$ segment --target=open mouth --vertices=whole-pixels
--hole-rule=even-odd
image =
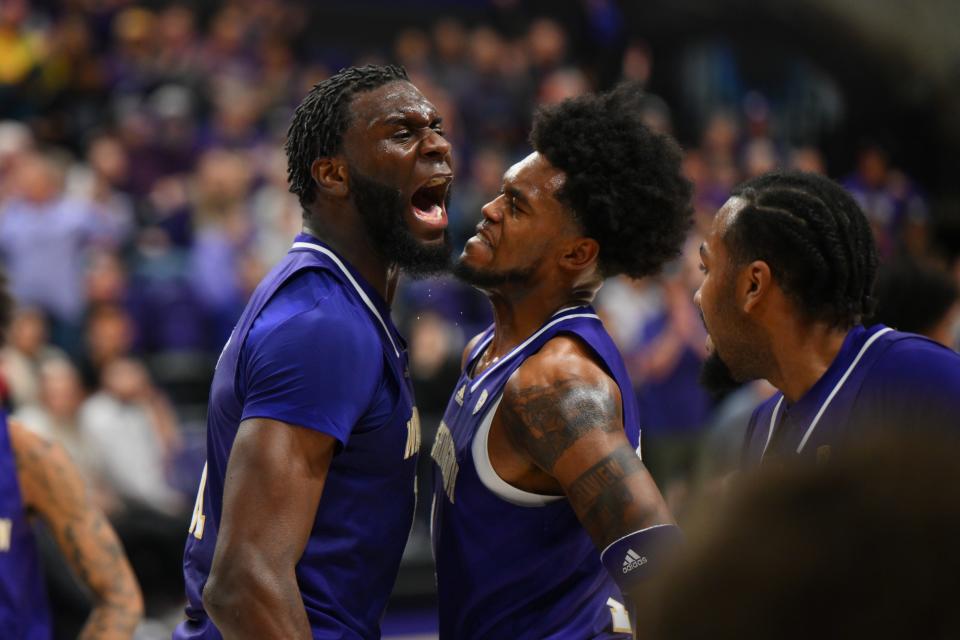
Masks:
[[[450,175],[433,176],[411,196],[411,205],[415,217],[431,226],[446,227],[446,220],[445,201],[452,179]]]

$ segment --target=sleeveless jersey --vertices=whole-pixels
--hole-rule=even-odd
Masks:
[[[6,414],[0,410],[0,637],[21,640],[49,640],[52,636],[52,628],[39,554],[21,495],[14,454],[9,435]]]
[[[416,458],[419,447],[419,422],[410,385],[405,344],[393,324],[386,303],[360,275],[326,246],[310,236],[301,233],[290,252],[258,286],[220,356],[211,389],[207,430],[207,459],[185,549],[184,572],[188,601],[187,618],[174,633],[174,639],[222,637],[203,610],[201,595],[210,571],[221,513],[225,470],[239,423],[252,417],[269,418],[324,432],[338,440],[307,545],[295,571],[314,638],[378,638],[380,620],[395,579],[414,515]]]
[[[833,450],[881,429],[960,431],[960,355],[922,336],[896,331],[881,324],[867,328],[858,325],[850,330],[834,360],[823,375],[803,397],[791,405],[780,391],[756,408],[749,423],[743,451],[743,465],[749,468],[776,457],[802,457],[824,462],[831,456]]]
[[[432,532],[438,584],[440,635],[441,639],[510,639],[517,640],[624,638],[629,630],[620,592],[599,560],[599,553],[565,497],[533,494],[511,487],[494,472],[487,452],[487,437],[505,385],[513,372],[553,337],[563,334],[574,335],[587,345],[621,389],[625,432],[632,446],[639,449],[639,426],[635,397],[622,358],[594,310],[586,306],[558,311],[544,326],[496,363],[474,377],[469,374],[494,335],[492,326],[483,335],[469,357],[438,431],[432,454],[435,464]]]

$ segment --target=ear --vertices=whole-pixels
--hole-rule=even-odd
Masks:
[[[317,187],[318,192],[334,198],[346,198],[349,192],[348,170],[345,162],[338,157],[323,157],[315,159],[311,165],[311,175]]]
[[[752,262],[743,268],[739,277],[738,290],[742,308],[745,313],[755,312],[761,304],[767,299],[774,285],[770,268],[766,261],[758,260]]]
[[[578,237],[573,240],[564,248],[560,259],[560,263],[563,268],[576,271],[582,271],[596,262],[599,252],[599,244],[595,239],[584,237]]]

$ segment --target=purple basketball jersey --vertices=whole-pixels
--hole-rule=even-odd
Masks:
[[[202,607],[202,592],[210,570],[221,514],[225,470],[239,423],[248,418],[269,418],[320,431],[337,439],[340,445],[331,463],[309,540],[295,571],[314,638],[379,638],[379,623],[396,576],[414,513],[416,456],[419,446],[419,425],[408,374],[405,344],[391,321],[386,302],[341,258],[314,238],[301,234],[284,260],[259,284],[218,361],[210,396],[207,439],[207,460],[185,550],[184,571],[188,599],[187,618],[177,629],[173,638],[221,638]]]
[[[748,468],[774,457],[803,457],[823,461],[831,456],[834,448],[841,448],[880,429],[960,431],[960,355],[924,337],[896,331],[881,324],[868,328],[857,326],[850,330],[830,367],[803,397],[791,405],[779,391],[755,410],[750,420],[744,445],[743,464]]]
[[[6,414],[0,410],[0,637],[21,640],[49,640],[52,636],[52,629],[40,560],[33,533],[21,495],[14,454],[9,435]]]
[[[625,638],[628,626],[622,606],[622,596],[600,561],[599,553],[565,497],[533,494],[512,487],[495,474],[487,453],[487,436],[504,387],[513,372],[551,338],[563,334],[576,336],[589,347],[621,389],[626,436],[633,447],[638,448],[640,436],[636,402],[621,356],[592,308],[585,306],[559,311],[536,333],[474,379],[469,373],[493,336],[493,327],[486,331],[471,354],[447,408],[431,454],[435,463],[433,541],[437,568],[441,638],[462,640],[471,638],[560,639]]]

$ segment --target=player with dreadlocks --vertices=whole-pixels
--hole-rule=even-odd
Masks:
[[[450,146],[443,136],[440,115],[397,66],[349,68],[316,85],[296,111],[288,132],[289,183],[303,206],[303,229],[288,254],[257,287],[218,361],[210,395],[206,460],[186,546],[184,568],[188,600],[187,618],[175,632],[174,638],[362,638],[379,637],[379,625],[413,518],[416,458],[419,447],[419,421],[409,381],[405,345],[391,320],[389,307],[400,270],[416,276],[443,269],[448,261],[446,198],[452,176]]]
[[[709,334],[707,347],[711,354],[704,366],[704,382],[714,388],[763,377],[780,390],[751,417],[744,449],[744,464],[750,467],[775,456],[798,456],[824,461],[833,449],[883,428],[944,428],[955,432],[960,425],[960,355],[928,339],[880,325],[866,327],[861,324],[874,308],[872,292],[879,259],[868,222],[851,196],[831,180],[813,174],[775,173],[757,177],[739,186],[718,213],[700,250],[704,280],[695,297]]]

